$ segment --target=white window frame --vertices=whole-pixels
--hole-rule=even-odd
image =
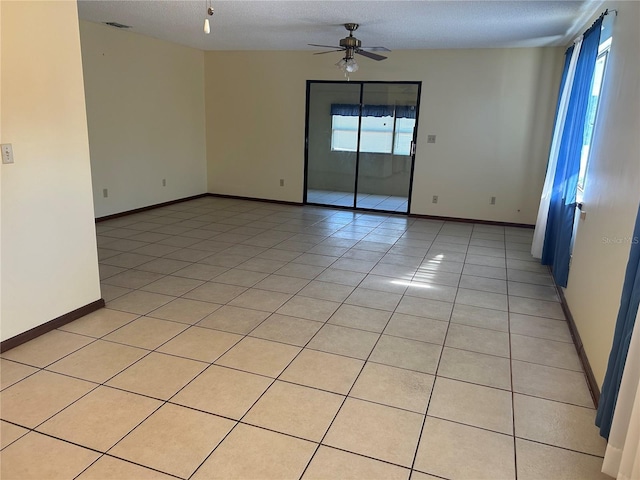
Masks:
[[[583,144],[581,155],[577,186],[577,200],[580,204],[584,195],[588,166],[592,150],[593,138],[599,110],[603,85],[605,80],[606,70],[612,39],[613,38],[609,37],[599,45],[598,54],[596,61],[596,66],[601,60],[603,63],[600,78],[596,79],[595,74],[596,70],[594,70],[594,77],[592,87],[592,94],[594,87],[598,89],[596,104],[592,119],[586,118],[585,121],[591,122],[592,129],[588,144]]]

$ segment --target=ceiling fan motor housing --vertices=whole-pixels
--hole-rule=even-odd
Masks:
[[[347,23],[343,25],[349,32],[349,36],[342,39],[339,41],[340,46],[346,49],[349,51],[353,52],[353,50],[361,47],[361,41],[353,36],[353,32],[360,26],[355,23]],[[351,56],[354,54],[352,52]]]
[[[339,43],[341,47],[350,48],[357,48],[361,47],[361,41],[354,37],[350,36],[345,38],[341,39]]]

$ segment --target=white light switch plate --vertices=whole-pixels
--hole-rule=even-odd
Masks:
[[[5,164],[10,164],[14,163],[12,144],[3,144],[1,145],[2,155],[2,163]]]

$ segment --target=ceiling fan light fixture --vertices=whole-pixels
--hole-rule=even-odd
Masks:
[[[354,58],[346,60],[345,70],[349,73],[353,73],[357,71],[359,67],[359,66]]]
[[[349,36],[340,40],[338,48],[330,45],[308,44],[311,46],[317,47],[332,48],[328,51],[315,53],[314,55],[330,53],[337,51],[342,51],[344,56],[334,65],[343,72],[345,77],[349,80],[349,74],[359,71],[359,66],[354,57],[357,54],[376,61],[380,61],[386,59],[387,57],[373,53],[369,50],[374,50],[391,51],[384,47],[376,47],[362,48],[360,40],[353,36],[353,31],[357,29],[360,25],[353,23],[343,24],[349,32]]]
[[[360,68],[355,59],[351,58],[343,58],[338,62],[336,63],[336,67],[343,71],[345,75],[356,72]]]

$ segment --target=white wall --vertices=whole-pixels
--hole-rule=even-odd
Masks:
[[[619,12],[613,27],[613,37],[593,140],[592,152],[588,166],[583,204],[587,217],[578,224],[568,285],[565,294],[597,382],[601,386],[606,370],[630,247],[630,241],[640,200],[640,33],[640,3],[622,1],[605,4],[603,8],[615,9]]]
[[[204,99],[204,52],[96,23],[80,21],[80,30],[85,84],[95,210],[96,218],[112,214],[199,194],[206,193],[205,124]],[[108,198],[104,198],[103,191],[108,188]],[[161,185],[166,178],[166,186]]]
[[[76,2],[2,1],[1,6],[1,101],[2,105],[0,142],[13,144],[15,165],[1,165],[1,217],[2,281],[1,302],[2,320],[0,338],[5,340],[50,320],[100,299],[90,172],[89,151]]]
[[[521,49],[423,50],[391,52],[387,60],[380,62],[360,59],[360,70],[352,76],[352,80],[423,81],[412,205],[413,213],[534,224],[545,171],[563,55],[562,48],[525,48]],[[334,67],[339,55],[314,56],[309,52],[246,52],[213,51],[205,53],[205,74],[207,117],[208,188],[210,192],[300,202],[303,195],[305,100],[306,80],[344,80],[343,74]],[[426,144],[427,134],[437,134],[437,144]],[[432,195],[439,195],[439,204],[431,204]],[[498,197],[496,206],[488,205],[492,196]],[[285,187],[279,187],[279,178],[285,178]]]

